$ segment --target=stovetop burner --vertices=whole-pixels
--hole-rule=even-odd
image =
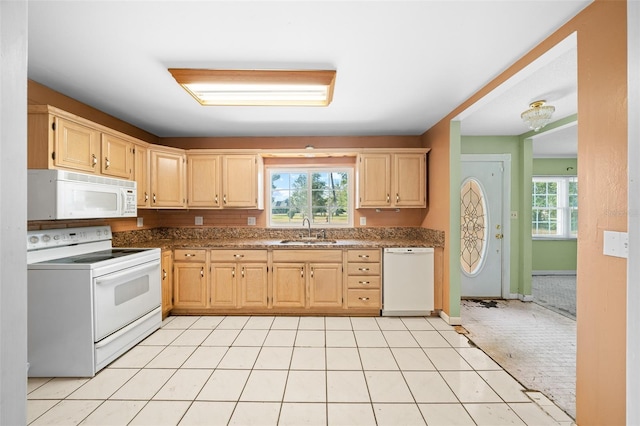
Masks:
[[[90,264],[125,256],[146,251],[146,249],[124,248],[115,248],[113,249],[105,250],[82,254],[61,258],[46,261],[46,263],[65,264]]]

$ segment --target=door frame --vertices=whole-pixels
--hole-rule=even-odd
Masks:
[[[518,299],[517,293],[511,293],[511,287],[510,276],[511,270],[510,266],[511,254],[511,228],[510,224],[511,220],[511,154],[460,154],[460,171],[463,172],[463,162],[501,162],[503,167],[502,182],[503,214],[502,226],[503,236],[501,276],[502,285],[501,288],[501,296],[505,299]],[[462,178],[458,184],[458,189],[462,183]]]

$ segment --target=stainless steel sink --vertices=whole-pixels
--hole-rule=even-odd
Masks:
[[[335,240],[312,238],[301,238],[289,239],[281,240],[280,243],[285,244],[334,244],[338,242]]]

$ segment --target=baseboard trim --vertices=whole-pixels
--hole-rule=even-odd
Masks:
[[[575,276],[577,272],[575,271],[577,270],[536,270],[532,271],[532,276],[543,275],[571,275]]]
[[[440,317],[448,324],[453,326],[462,324],[461,319],[461,317],[451,317],[444,312],[445,311],[440,311]]]

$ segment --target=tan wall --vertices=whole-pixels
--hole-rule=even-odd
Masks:
[[[438,155],[438,162],[430,162],[431,168],[436,163],[443,174],[448,165],[449,122],[456,116],[573,32],[577,31],[578,47],[578,150],[580,193],[580,209],[578,251],[577,310],[577,424],[582,425],[621,425],[625,423],[626,349],[625,338],[626,326],[626,260],[603,255],[603,230],[627,231],[627,148],[626,1],[597,0],[576,16],[423,135],[424,145],[433,148],[429,155]],[[449,230],[449,222],[445,211],[430,209],[424,223],[426,227]],[[437,196],[438,206],[443,204],[449,193],[449,181],[442,181],[436,191],[430,185],[430,202]],[[447,301],[449,282],[445,273],[443,292]]]
[[[431,149],[428,154],[428,180],[429,184],[428,195],[428,212],[421,226],[427,228],[440,230],[445,232],[445,244],[442,254],[433,259],[437,281],[442,281],[440,290],[441,296],[440,300],[436,299],[436,304],[441,300],[443,310],[447,315],[451,315],[449,299],[450,253],[449,235],[450,217],[450,192],[449,177],[450,173],[449,158],[449,124],[442,122],[424,134],[424,146]]]

